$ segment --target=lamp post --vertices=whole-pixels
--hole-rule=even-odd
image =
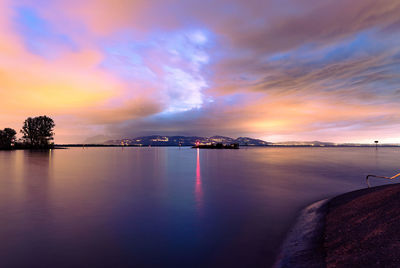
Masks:
[[[374,141],[376,145],[376,150],[378,147],[378,145],[379,141],[375,140],[377,141]]]

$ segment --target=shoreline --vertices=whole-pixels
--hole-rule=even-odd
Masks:
[[[372,263],[394,267],[393,263],[400,264],[400,242],[399,228],[395,219],[400,219],[400,184],[396,183],[357,190],[346,193],[327,199],[321,200],[311,204],[301,211],[294,224],[287,234],[275,263],[273,267],[339,267],[364,266]]]
[[[375,146],[364,145],[362,146],[350,145],[322,146],[300,145],[240,145],[240,147],[245,148],[369,148],[376,149]],[[134,145],[136,144],[128,145],[106,144],[55,144],[55,147],[61,146],[62,147],[193,147],[193,144],[187,145],[189,144],[181,145],[159,145],[161,144],[153,145],[149,144],[143,145]],[[377,148],[395,148],[400,147],[400,145],[381,145]]]
[[[328,204],[331,199],[324,199],[313,203],[302,210],[293,225],[288,232],[284,241],[282,244],[280,252],[273,267],[325,267],[325,255],[323,249],[323,234],[325,225],[325,221],[324,219],[328,209]]]

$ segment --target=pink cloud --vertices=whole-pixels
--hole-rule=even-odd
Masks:
[[[59,118],[61,136],[65,139],[69,134],[80,139],[79,128],[68,128],[68,122],[81,126],[88,135],[134,135],[136,130],[168,132],[240,135],[242,133],[256,137],[276,137],[340,139],[339,133],[353,133],[354,139],[382,131],[387,138],[394,137],[391,129],[399,127],[398,116],[400,111],[394,103],[400,92],[394,88],[400,77],[395,67],[400,65],[398,45],[400,2],[392,0],[318,1],[312,0],[290,1],[179,1],[175,0],[145,1],[105,0],[73,1],[23,1],[17,4],[31,7],[58,32],[71,38],[76,45],[75,49],[57,48],[60,52],[55,59],[46,59],[29,51],[15,25],[15,2],[0,0],[0,36],[0,94],[2,110],[1,124],[9,124],[26,116],[45,113]],[[110,66],[106,66],[111,53],[106,50],[120,44],[128,48],[115,56]],[[369,36],[358,43],[352,39],[367,31]],[[197,34],[202,31],[212,33],[213,40]],[[337,53],[337,47],[342,50],[340,57],[328,55]],[[138,61],[134,62],[128,53],[136,54]],[[349,48],[352,41],[356,48]]]

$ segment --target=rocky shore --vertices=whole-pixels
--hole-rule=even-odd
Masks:
[[[400,267],[400,184],[391,184],[350,192],[333,198],[329,200],[324,200],[313,204],[302,211],[295,225],[289,233],[287,238],[283,245],[281,253],[275,265],[277,267]]]

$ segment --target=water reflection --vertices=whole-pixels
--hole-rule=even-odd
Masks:
[[[201,179],[200,160],[200,150],[201,149],[197,148],[197,152],[196,171],[196,176],[195,195],[197,208],[199,212],[201,212],[203,204],[203,193]]]
[[[365,174],[398,174],[400,150],[396,148],[379,148],[377,154],[375,148],[248,148],[241,150],[195,150],[190,148],[126,147],[123,151],[119,148],[76,148],[43,152],[16,151],[0,153],[0,267],[28,267],[32,266],[51,267],[270,267],[281,242],[300,209],[312,202],[348,191],[366,187]],[[373,180],[372,185],[392,183],[388,180]]]
[[[15,190],[14,194],[20,195],[19,198],[29,198],[25,195],[32,191],[44,190],[47,189],[48,181],[51,176],[52,166],[52,150],[40,151],[24,151],[21,150],[13,152],[2,152],[3,156],[7,160],[6,164],[7,168],[11,172],[7,177],[13,181],[12,183],[18,187]],[[35,195],[31,200],[36,201]],[[11,189],[8,189],[8,190],[11,195]],[[0,169],[4,170],[1,166]]]
[[[0,206],[0,236],[5,243],[0,249],[0,267],[21,267],[25,265],[24,259],[32,260],[37,256],[43,254],[43,248],[50,245],[53,227],[53,216],[54,212],[52,204],[52,186],[51,182],[52,170],[52,151],[20,151],[10,152],[0,152],[0,158],[7,159],[7,167],[0,165],[0,175],[7,169],[11,172],[6,176],[0,176],[1,191],[0,193],[2,206]]]
[[[24,151],[22,164],[19,168],[23,171],[23,181],[24,194],[22,198],[26,199],[24,206],[26,221],[31,223],[31,228],[35,227],[36,230],[47,229],[51,227],[47,224],[51,222],[52,215],[51,202],[51,196],[52,194],[51,189],[52,151],[50,150],[45,150],[41,151]],[[46,224],[43,223],[43,218],[46,218]]]

